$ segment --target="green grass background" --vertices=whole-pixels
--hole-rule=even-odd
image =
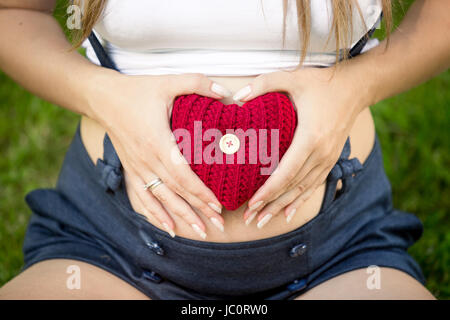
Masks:
[[[377,104],[371,108],[374,115],[378,134],[383,148],[385,168],[393,187],[394,206],[399,209],[417,214],[423,222],[425,231],[421,239],[409,251],[422,267],[428,282],[427,287],[437,298],[450,299],[450,285],[448,269],[450,265],[450,218],[448,214],[450,206],[450,159],[449,155],[450,139],[450,72],[447,71],[430,81],[405,93]],[[37,188],[54,186],[60,166],[77,124],[79,116],[35,97],[13,82],[10,78],[0,71],[0,286],[19,273],[24,258],[21,249],[30,211],[24,201],[25,193]],[[397,25],[411,1],[404,1],[404,9],[396,5],[395,20]],[[55,14],[62,23],[64,20],[64,1],[60,1]],[[378,30],[376,36],[383,37],[383,30]]]

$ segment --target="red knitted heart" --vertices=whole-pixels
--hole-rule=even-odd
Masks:
[[[242,106],[235,104],[226,105],[215,99],[195,94],[179,96],[174,101],[171,121],[174,134],[177,139],[178,146],[193,170],[214,193],[223,206],[229,210],[235,210],[250,198],[267,179],[282,157],[291,143],[297,123],[295,111],[291,102],[285,94],[278,92],[270,92],[248,101]],[[231,131],[237,130],[234,134],[239,139],[240,147],[236,154],[224,154],[219,146],[220,138]],[[278,146],[272,142],[272,137],[276,143],[278,129]],[[260,172],[264,167],[267,172]]]

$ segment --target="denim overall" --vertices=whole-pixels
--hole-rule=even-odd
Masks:
[[[357,158],[350,159],[350,139],[348,138],[337,162],[327,177],[325,194],[319,213],[303,226],[284,234],[260,240],[229,243],[198,241],[177,236],[173,238],[147,221],[143,216],[132,209],[125,187],[121,163],[108,136],[104,137],[104,156],[93,164],[82,142],[79,125],[68,150],[55,188],[34,190],[25,197],[32,212],[23,247],[25,264],[23,270],[40,261],[51,259],[75,259],[95,265],[119,277],[153,299],[292,299],[323,282],[346,272],[374,265],[402,270],[424,284],[425,280],[418,264],[406,251],[422,235],[422,224],[416,216],[392,208],[391,186],[384,171],[378,136],[367,159],[362,165]],[[90,40],[102,65],[109,68],[116,68],[92,33]],[[342,189],[335,193],[338,180],[342,180]]]

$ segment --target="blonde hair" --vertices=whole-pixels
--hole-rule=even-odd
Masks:
[[[331,0],[333,13],[332,27],[328,39],[334,34],[336,46],[336,61],[338,61],[341,54],[341,48],[343,51],[343,59],[347,59],[348,50],[352,36],[353,9],[356,7],[359,14],[362,18],[362,12],[356,0]],[[80,5],[84,1],[84,13],[82,19],[82,29],[74,35],[74,48],[79,47],[83,41],[87,38],[104,10],[107,0],[75,0],[74,3]],[[300,48],[301,55],[299,63],[299,68],[303,63],[307,53],[310,39],[311,23],[311,17],[310,2],[319,0],[295,0],[297,7],[297,15],[300,39],[302,44],[302,48]],[[381,0],[387,38],[388,40],[392,26],[392,7],[391,0]],[[286,19],[288,4],[288,0],[283,0],[283,44],[284,46],[286,33]]]

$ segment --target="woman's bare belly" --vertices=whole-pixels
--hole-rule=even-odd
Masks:
[[[244,225],[243,214],[246,207],[246,203],[235,211],[224,210],[222,214],[225,221],[225,230],[222,234],[207,218],[200,214],[207,228],[207,238],[203,241],[222,242],[236,242],[256,240],[276,236],[298,228],[316,216],[320,209],[325,190],[324,182],[298,210],[293,219],[287,224],[283,211],[276,215],[261,229],[256,228],[256,219],[248,226]],[[374,144],[375,132],[373,119],[369,108],[366,108],[357,118],[350,133],[351,145],[351,158],[356,157],[363,163],[368,156]],[[105,131],[98,123],[84,116],[81,122],[81,132],[82,140],[91,159],[95,164],[97,159],[103,157],[103,139]],[[234,93],[252,80],[253,76],[243,77],[208,77],[212,80],[224,86]],[[173,216],[176,227],[175,231],[178,236],[198,240],[203,240],[191,228],[186,222],[177,216]],[[135,212],[144,212],[139,204],[130,197],[130,201]],[[159,228],[164,230],[160,223],[151,216],[148,221]],[[226,104],[235,103],[231,97],[220,100]]]

